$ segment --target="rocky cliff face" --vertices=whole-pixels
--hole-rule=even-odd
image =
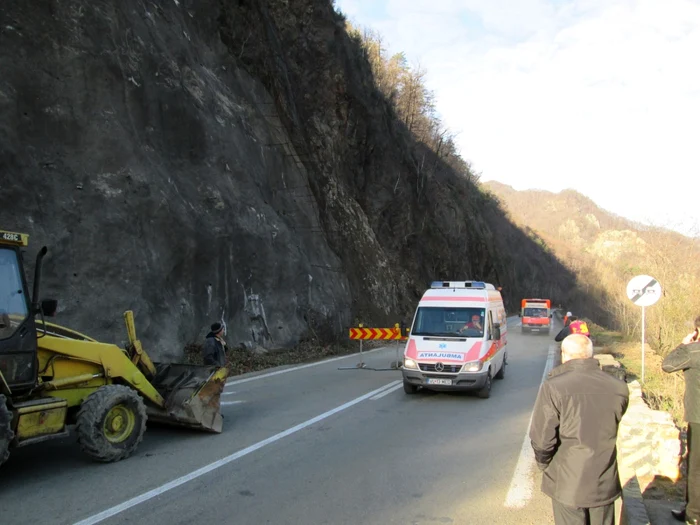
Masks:
[[[375,86],[359,43],[346,35],[344,21],[328,0],[174,0],[160,3],[137,0],[3,0],[0,20],[0,228],[30,233],[30,256],[44,243],[51,249],[45,263],[44,295],[60,298],[58,321],[108,341],[125,340],[120,313],[133,308],[139,335],[154,354],[166,359],[178,356],[184,343],[201,339],[212,321],[224,319],[232,346],[288,348],[310,334],[326,339],[344,336],[347,327],[358,320],[380,324],[407,320],[424,286],[432,279],[487,279],[501,286],[513,306],[521,295],[542,291],[566,300],[574,278],[511,224],[495,203],[406,132]]]

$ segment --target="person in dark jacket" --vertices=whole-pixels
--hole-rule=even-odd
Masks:
[[[684,371],[685,386],[684,403],[684,419],[688,423],[687,432],[687,462],[685,508],[672,511],[673,516],[680,521],[684,521],[689,524],[697,524],[700,519],[700,315],[695,320],[695,331],[687,335],[679,346],[669,353],[663,361],[662,366],[663,371],[669,373]]]
[[[575,316],[570,316],[567,321],[568,323],[562,329],[555,337],[555,342],[560,342],[564,340],[567,336],[578,333],[582,334],[586,336],[590,337],[590,333],[586,321],[580,320]]]
[[[618,471],[616,442],[619,423],[629,405],[629,392],[626,383],[601,370],[598,362],[593,356],[592,340],[581,334],[574,334],[566,337],[562,343],[562,364],[552,370],[540,388],[533,412],[530,437],[538,467],[543,471],[542,491],[552,499],[555,525],[613,525],[615,520],[614,501],[622,494]]]
[[[222,367],[226,366],[226,343],[223,337],[223,333],[224,329],[221,323],[218,322],[211,325],[211,330],[207,335],[203,347],[203,356],[204,364]]]

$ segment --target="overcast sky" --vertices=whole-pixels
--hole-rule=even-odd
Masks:
[[[462,156],[471,163],[483,181],[496,180],[520,189],[537,188],[556,192],[570,187],[592,198],[601,207],[633,220],[669,227],[687,234],[700,235],[700,0],[336,0],[336,6],[355,24],[376,29],[383,35],[390,53],[404,51],[410,63],[420,63],[427,69],[428,88],[436,93],[438,111],[446,125],[458,135],[457,142]]]

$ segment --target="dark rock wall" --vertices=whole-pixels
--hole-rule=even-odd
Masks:
[[[0,228],[30,233],[29,260],[44,243],[51,249],[45,263],[44,295],[59,298],[58,322],[117,344],[125,339],[121,313],[134,309],[138,333],[149,351],[166,360],[179,356],[185,343],[202,339],[211,321],[224,319],[232,346],[289,348],[305,337],[340,338],[357,320],[380,325],[410,319],[417,298],[432,279],[487,279],[502,286],[512,307],[524,291],[546,285],[563,298],[575,279],[512,226],[496,204],[408,133],[376,88],[358,43],[346,34],[343,21],[327,0],[173,0],[158,2],[131,0],[3,0],[0,8]]]

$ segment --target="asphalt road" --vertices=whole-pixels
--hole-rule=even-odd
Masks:
[[[0,523],[6,525],[38,523],[61,524],[119,523],[161,525],[212,523],[261,524],[426,524],[521,524],[546,525],[552,523],[550,501],[539,492],[540,474],[535,471],[526,438],[531,412],[548,359],[558,324],[550,335],[520,335],[517,318],[509,319],[509,363],[504,380],[495,382],[489,400],[466,394],[403,393],[400,371],[338,370],[358,364],[358,356],[231,379],[223,397],[224,433],[216,435],[165,427],[149,428],[139,449],[130,459],[113,464],[96,464],[83,456],[73,438],[17,449],[0,469]],[[363,355],[368,367],[385,368],[395,359],[395,345]]]

